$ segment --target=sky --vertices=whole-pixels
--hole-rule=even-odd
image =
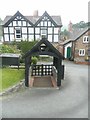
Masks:
[[[39,15],[41,15],[45,12],[43,11],[47,11],[49,15],[60,15],[61,17],[62,22],[63,26],[68,25],[70,21],[74,24],[78,22],[83,21],[87,22],[88,20],[88,4],[89,0],[1,0],[0,3],[0,18],[3,20],[4,19],[6,15],[14,15],[18,10],[24,15],[33,15],[33,11],[38,9]]]

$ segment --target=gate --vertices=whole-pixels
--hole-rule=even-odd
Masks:
[[[32,69],[31,76],[45,76],[49,75],[52,76],[52,66],[54,65],[45,65],[41,64],[43,65],[32,65],[31,68]]]

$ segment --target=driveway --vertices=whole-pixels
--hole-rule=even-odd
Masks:
[[[45,88],[36,89],[38,88],[30,88],[24,89],[9,96],[3,97],[2,102],[2,117],[5,118],[88,118],[88,66],[86,65],[78,65],[71,62],[64,61],[63,63],[65,66],[65,78],[66,79],[62,80],[62,85],[60,88],[60,90],[53,88],[43,89]]]

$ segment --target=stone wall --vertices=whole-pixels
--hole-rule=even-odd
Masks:
[[[88,47],[88,43],[83,43],[83,37],[89,34],[87,33],[89,32],[86,33],[77,40],[76,39],[74,46],[75,44],[75,48],[74,59],[75,62],[82,62],[82,63],[87,61],[85,60],[88,54],[87,55]],[[85,55],[84,56],[80,56],[79,53],[79,49],[85,49]]]

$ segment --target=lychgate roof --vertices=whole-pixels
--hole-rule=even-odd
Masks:
[[[36,43],[34,47],[25,54],[23,58],[25,58],[29,56],[32,56],[37,55],[35,56],[40,55],[48,55],[56,57],[60,59],[64,59],[64,56],[51,44],[46,38],[42,38],[38,43]]]

